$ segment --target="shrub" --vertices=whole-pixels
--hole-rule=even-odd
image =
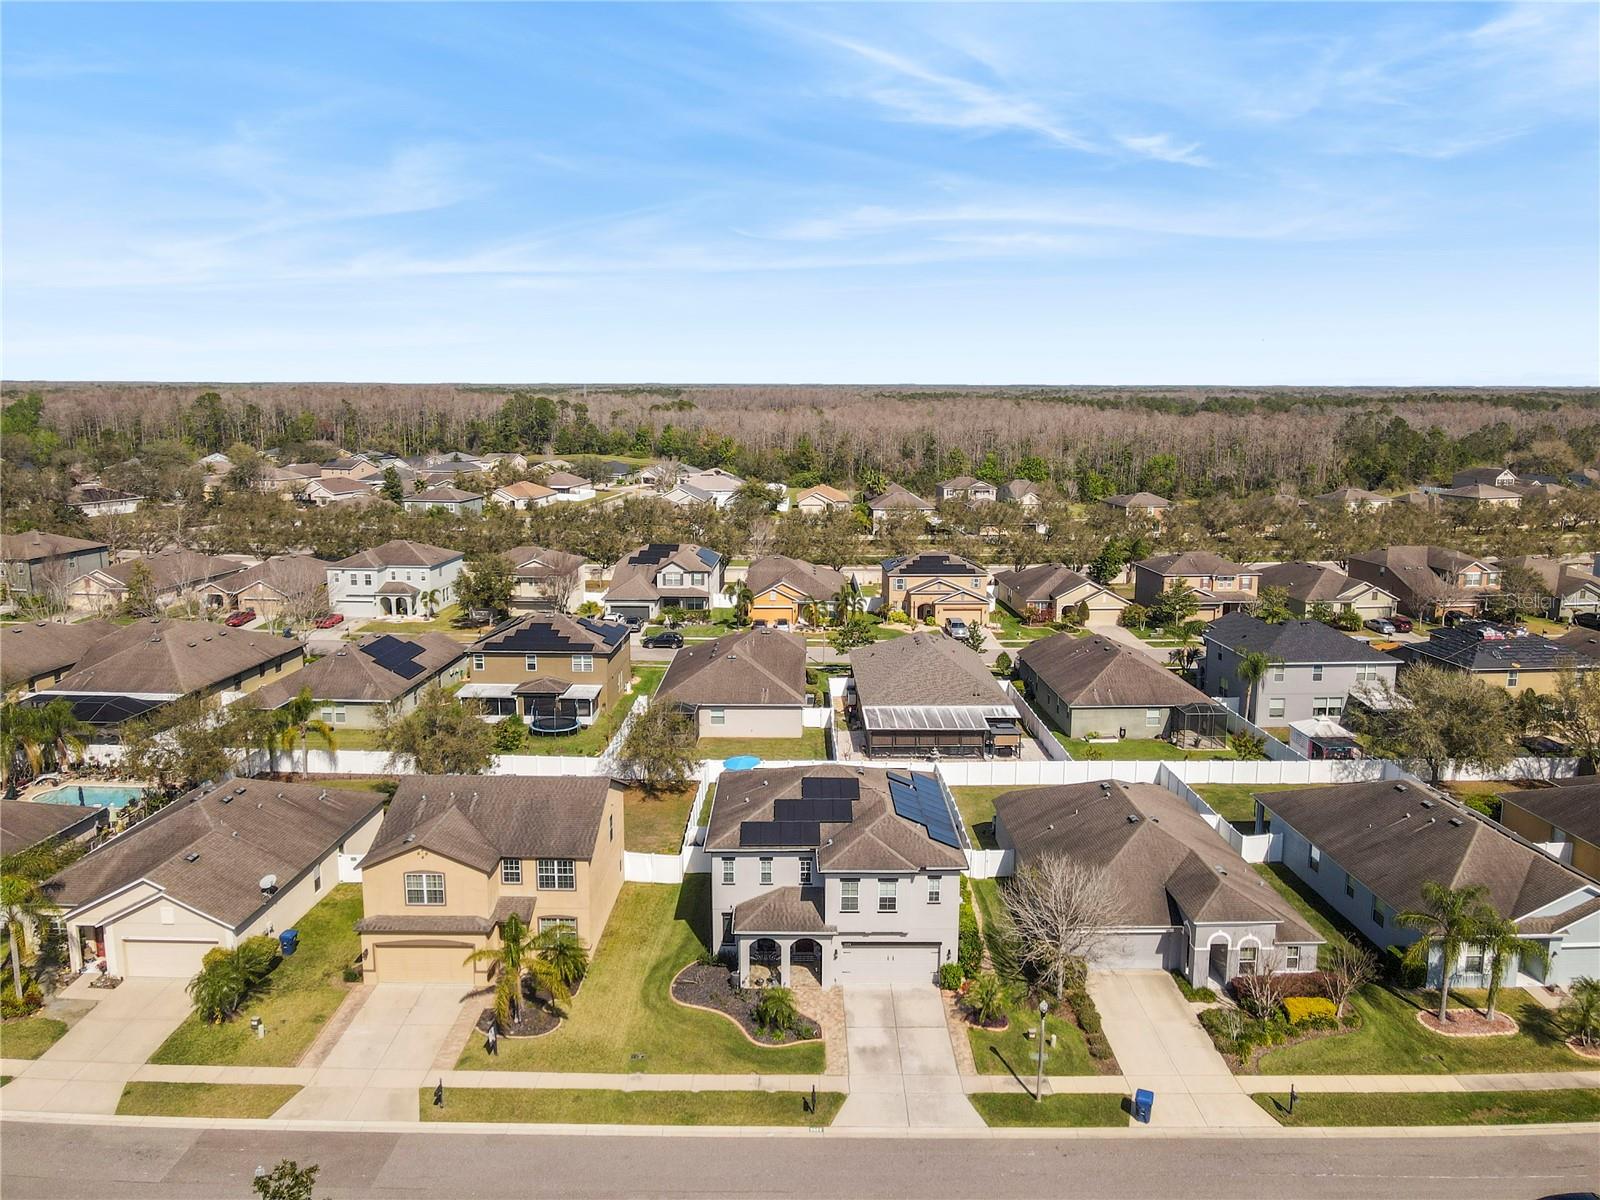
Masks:
[[[1013,662],[1010,655],[1003,650],[996,658],[994,666],[996,674],[1002,677],[1009,677],[1013,668]]]
[[[786,987],[775,986],[763,989],[752,1013],[753,1019],[758,1026],[772,1035],[783,1035],[793,1030],[798,1026],[800,1018],[794,1003],[792,990]]]
[[[1327,985],[1321,972],[1312,971],[1308,972],[1277,972],[1273,974],[1273,990],[1280,999],[1291,997],[1318,997],[1327,998]],[[1250,980],[1260,977],[1235,976],[1227,982],[1229,990],[1236,996],[1246,996],[1250,990]]]
[[[348,965],[344,967],[342,974],[343,981],[347,983],[360,983],[363,979],[363,973],[362,968],[358,965]]]
[[[986,1025],[996,1022],[1004,1013],[1008,997],[1005,985],[994,972],[983,972],[975,977],[963,997],[964,1003],[976,1022]]]
[[[1320,1019],[1332,1022],[1335,1017],[1335,1007],[1331,1001],[1321,997],[1296,997],[1286,998],[1283,1003],[1284,1014],[1292,1025],[1301,1025],[1314,1019]]]
[[[963,972],[959,964],[949,962],[940,965],[938,973],[938,983],[941,988],[948,991],[955,991],[959,989],[963,980]]]
[[[1092,1058],[1099,1060],[1107,1060],[1112,1058],[1113,1054],[1108,1041],[1102,1034],[1085,1034],[1085,1041],[1086,1047]]]
[[[527,729],[520,718],[510,715],[494,725],[494,746],[497,754],[514,754],[522,748],[527,736]]]
[[[1194,987],[1179,971],[1171,971],[1172,976],[1185,1000],[1190,1002],[1209,1003],[1215,1002],[1217,998],[1214,992],[1208,987]]]
[[[1229,747],[1240,760],[1260,760],[1266,757],[1265,740],[1240,729],[1230,734],[1228,740]]]
[[[25,1017],[37,1011],[43,1004],[42,994],[37,984],[31,980],[25,980],[22,996],[20,1000],[9,980],[0,991],[0,1015],[7,1019],[13,1019]]]
[[[1149,619],[1149,612],[1145,606],[1135,603],[1131,603],[1123,609],[1118,618],[1118,624],[1125,628],[1138,629],[1146,626]]]
[[[215,948],[204,955],[201,969],[191,980],[187,989],[193,1001],[196,1013],[208,1022],[220,1023],[235,1015],[250,993],[260,985],[275,966],[278,959],[278,944],[273,937],[260,936],[247,939],[231,950]]]
[[[960,907],[958,919],[958,964],[963,974],[969,977],[976,975],[981,967],[983,945],[981,935],[970,900],[964,898]]]

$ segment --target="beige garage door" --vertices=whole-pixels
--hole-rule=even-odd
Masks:
[[[122,973],[129,977],[192,977],[200,970],[204,954],[218,945],[217,941],[157,941],[128,939],[121,942],[122,960]]]
[[[838,965],[837,975],[839,982],[848,985],[880,985],[898,983],[932,983],[938,967],[939,946],[922,944],[847,943],[843,945]]]
[[[380,944],[374,948],[378,982],[470,982],[473,977],[473,966],[463,961],[475,947],[468,943]]]

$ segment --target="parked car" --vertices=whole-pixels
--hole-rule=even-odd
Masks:
[[[969,635],[969,627],[966,621],[960,618],[948,618],[945,622],[943,627],[946,634],[951,637],[958,640],[965,640]]]
[[[658,649],[662,648],[677,649],[684,647],[684,639],[680,633],[670,630],[663,630],[645,637],[641,642],[644,647]]]
[[[336,627],[344,621],[344,615],[340,613],[330,613],[317,620],[314,627],[320,630],[332,629]]]
[[[1386,618],[1373,618],[1363,621],[1363,627],[1385,636],[1392,636],[1397,630],[1396,625]]]
[[[1575,625],[1587,628],[1600,630],[1600,613],[1579,613],[1574,616],[1573,621]]]
[[[1396,632],[1409,633],[1413,631],[1414,625],[1412,619],[1403,615],[1395,614],[1388,619],[1393,626]]]
[[[225,625],[231,628],[235,628],[243,626],[254,620],[257,614],[254,609],[245,609],[232,613],[225,621]]]

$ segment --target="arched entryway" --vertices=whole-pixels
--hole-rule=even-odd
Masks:
[[[1228,966],[1231,947],[1231,940],[1224,934],[1216,934],[1208,947],[1208,982],[1219,988],[1228,982]]]
[[[814,977],[817,983],[821,984],[822,948],[819,942],[810,938],[802,938],[795,941],[791,949],[791,966],[807,972]]]

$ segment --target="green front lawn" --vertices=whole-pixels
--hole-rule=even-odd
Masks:
[[[1013,1074],[1030,1081],[1037,1070],[1037,1061],[1033,1056],[1038,1046],[1039,1015],[1036,1007],[1018,986],[1016,999],[1008,1007],[1009,1026],[1004,1031],[994,1032],[969,1025],[967,1032],[978,1074]],[[1045,1022],[1046,1040],[1054,1033],[1057,1045],[1047,1051],[1044,1074],[1055,1076],[1092,1075],[1097,1073],[1081,1032],[1074,1023],[1057,1015],[1053,1007]],[[1024,1037],[1025,1032],[1031,1032],[1034,1037]]]
[[[268,1085],[157,1082],[133,1081],[125,1085],[116,1110],[118,1115],[140,1115],[242,1119],[264,1119],[270,1117],[302,1089],[298,1084]]]
[[[439,610],[432,619],[373,621],[364,624],[352,637],[364,637],[369,634],[382,633],[404,635],[430,631],[446,633],[466,641],[472,640],[483,631],[482,627],[460,628],[455,623],[462,613],[459,605],[453,603]]]
[[[1592,1122],[1600,1120],[1600,1089],[1574,1089],[1566,1090],[1394,1094],[1328,1093],[1298,1094],[1292,1116],[1288,1111],[1288,1094],[1255,1094],[1255,1101],[1283,1126],[1421,1126],[1522,1124],[1564,1122]]]
[[[300,934],[298,952],[281,960],[262,993],[247,1003],[236,1018],[221,1025],[208,1024],[191,1013],[151,1057],[151,1063],[175,1065],[212,1064],[239,1066],[294,1066],[341,1003],[351,987],[343,981],[342,972],[360,954],[360,942],[353,925],[363,915],[362,892],[359,884],[338,884],[296,924]],[[250,1018],[259,1015],[266,1025],[266,1037],[259,1039],[251,1033]]]
[[[720,760],[737,755],[754,755],[765,760],[781,761],[798,760],[823,760],[827,758],[825,729],[819,728],[805,728],[800,738],[700,738],[697,748],[698,758]]]
[[[981,1093],[969,1095],[968,1099],[990,1127],[1126,1127],[1130,1114],[1123,1108],[1124,1097],[1112,1094],[1074,1094],[1048,1095],[1037,1103],[1030,1094]]]
[[[1243,833],[1250,834],[1255,833],[1254,812],[1255,798],[1258,794],[1294,790],[1325,784],[1274,784],[1270,785],[1213,784],[1195,786],[1194,790],[1220,815]]]
[[[841,1093],[817,1093],[817,1112],[806,1112],[811,1093],[744,1091],[627,1091],[603,1089],[471,1088],[447,1088],[444,1107],[434,1107],[431,1087],[419,1090],[421,1120],[431,1122],[503,1122],[605,1125],[636,1124],[699,1126],[828,1126],[846,1098]]]
[[[534,755],[564,755],[597,757],[601,755],[639,697],[653,695],[666,671],[666,664],[637,664],[632,673],[638,681],[591,725],[571,734],[556,736],[529,733],[516,753]]]
[[[57,1040],[67,1032],[68,1027],[64,1022],[43,1016],[33,1016],[0,1023],[0,1058],[21,1059],[37,1059]]]
[[[1019,616],[1003,606],[996,606],[992,613],[992,624],[998,627],[998,639],[1002,642],[1020,642],[1024,644],[1051,636],[1062,631],[1045,624],[1027,624]]]
[[[624,884],[579,995],[571,1002],[569,1018],[554,1032],[529,1040],[502,1038],[498,1057],[486,1056],[480,1039],[470,1038],[458,1064],[460,1069],[600,1072],[605,1073],[762,1073],[821,1074],[825,1057],[820,1041],[775,1048],[754,1045],[732,1021],[720,1015],[679,1005],[670,997],[670,982],[680,969],[706,950],[706,930],[710,917],[709,874],[693,874],[680,885]]]
[[[624,818],[625,849],[643,853],[676,854],[681,850],[688,814],[697,791],[696,785],[677,791],[650,797],[640,788],[627,788],[624,793]]]

